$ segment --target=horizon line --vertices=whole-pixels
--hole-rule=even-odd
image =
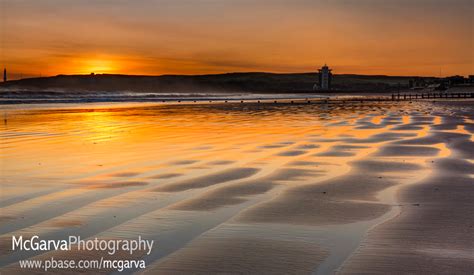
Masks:
[[[178,76],[186,76],[190,77],[195,76],[213,76],[235,74],[273,74],[277,75],[294,74],[319,74],[316,72],[277,72],[255,71],[249,71],[241,72],[236,71],[232,72],[211,73],[207,74],[136,74],[114,73],[97,73],[93,72],[89,73],[69,74],[60,74],[44,76],[43,75],[37,76],[29,76],[22,78],[18,78],[9,80],[6,82],[32,79],[51,78],[65,76],[70,77],[77,76],[81,77],[92,76],[119,76],[142,77],[155,77]],[[471,74],[466,75],[458,74],[442,76],[424,75],[401,75],[379,74],[368,74],[346,73],[335,73],[332,75],[343,75],[366,76],[373,76],[396,77],[414,77],[435,78],[439,79],[444,78],[455,76],[460,76],[468,78]],[[19,75],[16,72],[15,75]]]

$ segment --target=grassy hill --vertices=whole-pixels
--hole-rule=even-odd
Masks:
[[[257,92],[264,93],[311,92],[313,86],[317,81],[317,73],[303,73],[285,74],[263,73],[233,73],[209,75],[194,75],[190,76],[184,75],[143,76],[99,74],[101,75],[60,75],[52,77],[33,78],[11,81],[0,84],[0,88],[13,88],[21,90],[47,90],[62,89],[74,91],[123,91],[177,93],[184,92]],[[372,76],[363,75],[333,75],[333,90],[348,92],[380,92],[397,90],[399,86],[406,87],[411,77],[385,76],[381,75]]]

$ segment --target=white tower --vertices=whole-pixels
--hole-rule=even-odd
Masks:
[[[331,89],[332,75],[332,69],[330,69],[326,64],[320,69],[319,70],[319,86],[321,90],[329,90]]]

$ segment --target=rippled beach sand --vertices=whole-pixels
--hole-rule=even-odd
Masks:
[[[146,270],[125,270],[124,273],[141,272],[155,274],[217,273],[326,274],[336,271],[345,274],[391,273],[470,274],[474,271],[474,187],[474,102],[470,101],[424,102],[380,102],[320,104],[291,103],[143,104],[4,106],[5,120],[1,128],[2,178],[0,204],[0,273],[31,273],[18,267],[18,259],[45,259],[52,256],[58,259],[87,259],[105,256],[97,252],[11,252],[11,235],[18,235],[62,239],[69,235],[79,235],[84,238],[133,239],[139,236],[156,241],[152,254],[117,255],[121,258],[146,259]]]

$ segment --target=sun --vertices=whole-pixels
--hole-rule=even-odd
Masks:
[[[115,73],[119,71],[119,64],[115,61],[111,59],[103,58],[82,58],[76,62],[76,69],[77,73],[82,74],[87,74],[94,73],[98,74],[111,73]]]
[[[87,71],[91,73],[109,73],[113,72],[117,70],[117,66],[112,61],[108,60],[105,60],[98,59],[94,60],[89,60],[86,64]]]

